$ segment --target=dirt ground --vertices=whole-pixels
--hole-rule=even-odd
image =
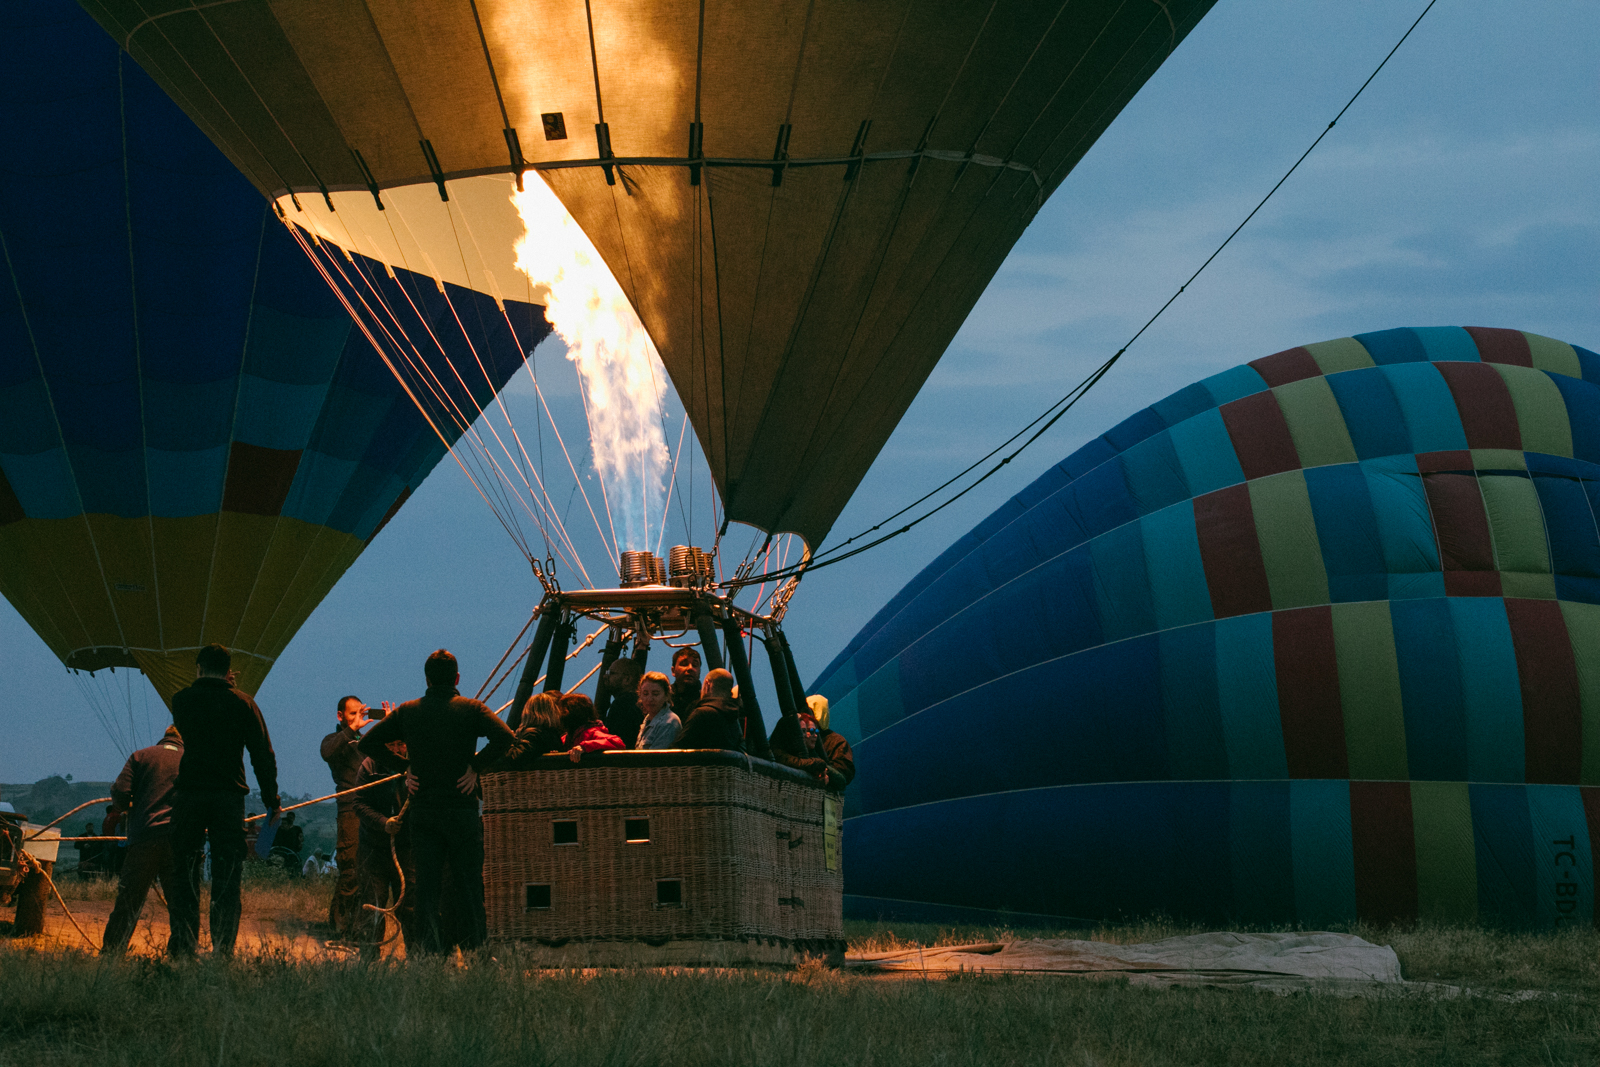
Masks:
[[[327,943],[328,933],[314,929],[290,909],[276,910],[253,907],[247,895],[235,951],[246,954],[269,954],[297,960],[328,960],[348,958],[355,954],[352,948]],[[80,934],[58,904],[53,898],[45,910],[45,931],[39,936],[25,940],[32,947],[90,950],[82,934],[87,934],[97,952],[114,903],[110,900],[67,900],[67,906],[84,933]],[[129,944],[129,955],[156,957],[163,956],[170,931],[166,910],[155,894],[148,900]],[[397,937],[382,950],[385,957],[404,958],[404,951]],[[202,902],[201,952],[210,950],[205,903]]]

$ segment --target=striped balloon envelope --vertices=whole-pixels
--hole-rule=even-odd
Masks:
[[[832,701],[832,725],[855,743],[859,775],[847,798],[849,909],[859,915],[955,917],[974,909],[1096,918],[1158,912],[1207,920],[1320,925],[1357,919],[1483,921],[1547,927],[1594,921],[1600,817],[1600,355],[1513,329],[1390,329],[1279,352],[1184,388],[1082,447],[958,541],[905,588],[841,652],[815,686]]]
[[[118,666],[142,669],[164,698],[193,680],[195,649],[214,640],[232,647],[240,686],[253,692],[301,623],[462,432],[461,423],[424,417],[270,207],[195,125],[73,2],[41,0],[0,13],[0,368],[0,591],[68,668],[92,671]],[[436,403],[475,413],[497,392],[549,328],[537,305],[470,296],[463,325],[432,278],[376,267],[401,329],[440,336],[439,349],[478,374],[451,378],[435,354]]]

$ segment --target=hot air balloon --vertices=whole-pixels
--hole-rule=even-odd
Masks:
[[[545,590],[511,707],[515,718],[535,684],[562,691],[576,628],[609,635],[602,667],[633,637],[637,656],[654,640],[701,645],[708,667],[727,664],[738,678],[747,752],[767,747],[748,659],[764,639],[781,712],[793,714],[803,693],[780,628],[797,576],[763,589],[763,574],[820,543],[978,297],[1035,213],[1113,118],[1209,8],[1210,0],[971,5],[693,2],[564,5],[543,0],[427,0],[399,5],[238,2],[215,6],[99,0],[85,6],[280,210],[290,228],[430,418],[459,415],[411,360],[434,340],[402,320],[418,304],[464,321],[514,298],[545,303],[581,374],[598,495],[563,440],[560,448],[620,586],[601,588],[526,442],[511,424],[478,459],[506,484],[490,506],[511,531],[519,508],[538,524],[544,559],[520,539]],[[646,855],[564,775],[490,775],[485,788],[491,930],[583,944],[584,959],[626,939],[694,944],[692,960],[707,946],[748,945],[783,956],[804,945],[842,948],[836,800],[812,780],[780,798],[741,755],[725,792],[688,757],[666,756],[656,779],[650,753],[614,753],[580,777],[633,804],[668,794],[707,821],[701,830],[681,822]],[[656,354],[692,426],[719,496],[712,535],[663,550],[670,449],[655,420]],[[734,833],[729,879],[645,880],[644,869]],[[621,305],[641,323],[580,340],[568,324]],[[569,224],[584,236],[561,263],[543,262],[538,243]],[[741,561],[724,567],[723,536],[735,521],[759,532]],[[609,841],[619,851],[546,850],[545,818],[559,818],[553,841]],[[616,280],[570,297],[565,286],[600,261]],[[735,809],[780,821],[732,831],[716,821]],[[613,909],[571,888],[577,879],[614,889]],[[518,636],[489,692],[515,671]],[[432,279],[433,289],[399,285],[409,271]],[[471,368],[472,352],[444,368]]]
[[[1036,211],[1112,119],[1210,7],[1210,0],[969,5],[695,2],[584,4],[498,0],[420,0],[405,5],[95,0],[85,5],[291,221],[327,245],[352,305],[364,299],[385,318],[372,268],[407,266],[451,285],[503,297],[523,290],[510,250],[520,228],[507,194],[537,170],[604,258],[648,331],[687,410],[720,492],[725,519],[797,534],[818,545],[985,286]]]
[[[215,640],[233,647],[241,686],[253,692],[301,623],[458,437],[458,424],[430,425],[257,191],[143,72],[74,3],[50,2],[9,7],[0,30],[0,236],[8,282],[0,295],[0,591],[69,669],[91,672],[118,667],[141,669],[164,699],[192,680],[195,648]],[[432,322],[446,351],[475,350],[481,372],[444,387],[464,407],[485,405],[548,330],[539,307],[508,300],[490,315],[458,326]]]
[[[902,590],[848,645],[817,683],[832,702],[832,726],[853,741],[860,775],[847,800],[850,906],[859,913],[951,918],[981,909],[1091,918],[1157,912],[1212,921],[1321,924],[1359,919],[1487,920],[1548,928],[1593,922],[1600,829],[1600,354],[1514,329],[1393,329],[1291,349],[1218,374],[1167,397],[1083,446],[959,540]]]

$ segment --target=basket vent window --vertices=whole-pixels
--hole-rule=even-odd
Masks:
[[[650,824],[648,818],[631,818],[625,820],[625,840],[629,843],[647,843],[650,839]]]
[[[683,903],[682,890],[682,881],[678,879],[665,879],[656,881],[656,906],[661,907],[681,907]]]
[[[574,820],[553,820],[553,843],[558,845],[565,844],[578,844],[578,822]]]
[[[551,908],[551,884],[525,884],[525,910],[542,910]]]

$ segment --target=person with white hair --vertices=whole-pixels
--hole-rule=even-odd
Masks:
[[[772,732],[770,743],[775,761],[793,767],[817,778],[830,788],[842,789],[849,785],[855,776],[853,753],[849,744],[843,736],[828,728],[829,703],[825,697],[815,693],[806,699],[806,710],[782,718]]]

